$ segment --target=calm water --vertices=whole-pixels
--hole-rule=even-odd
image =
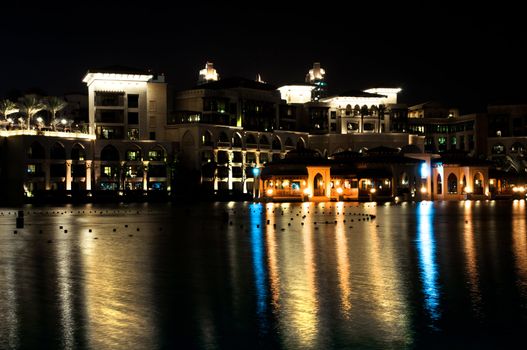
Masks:
[[[231,349],[242,348],[305,349],[473,347],[484,348],[504,348],[525,340],[527,321],[527,227],[525,201],[506,202],[476,202],[385,205],[341,203],[256,204],[242,203],[195,204],[187,207],[172,205],[72,206],[64,208],[26,207],[26,226],[15,234],[14,209],[0,208],[0,349],[48,348],[111,349]],[[375,220],[365,220],[361,214],[377,215]],[[224,212],[228,212],[230,223],[224,221]]]

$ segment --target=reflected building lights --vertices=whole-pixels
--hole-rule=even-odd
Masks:
[[[422,202],[418,204],[417,211],[418,232],[417,233],[417,247],[419,259],[419,267],[425,300],[425,307],[432,320],[438,320],[440,316],[439,305],[438,271],[435,254],[435,241],[433,227],[433,215],[434,211],[432,203]]]
[[[337,268],[341,300],[342,313],[345,318],[349,318],[349,314],[352,306],[351,301],[350,272],[348,249],[348,244],[345,227],[342,221],[338,221],[338,225],[336,227],[335,237],[336,241],[335,242],[337,261]],[[337,203],[336,212],[342,213],[344,209],[343,203]],[[334,219],[338,220],[338,216]]]
[[[261,329],[265,331],[267,330],[267,321],[266,317],[267,297],[266,277],[265,256],[265,252],[264,241],[262,237],[263,233],[262,228],[256,226],[261,224],[258,204],[253,204],[248,208],[251,231],[251,247],[253,264],[254,282],[255,284],[257,317],[259,318]]]
[[[521,294],[524,298],[527,298],[527,227],[525,213],[525,201],[521,200],[513,204],[513,219],[512,242],[517,271],[519,276],[517,284]]]
[[[481,294],[479,288],[479,277],[477,261],[473,223],[472,222],[472,208],[469,201],[465,202],[464,218],[465,222],[463,235],[464,243],[464,251],[466,259],[466,268],[468,276],[472,307],[478,316],[481,312]]]
[[[0,292],[0,325],[0,345],[10,349],[15,349],[19,348],[19,342],[18,333],[19,329],[18,318],[18,299],[16,289],[17,285],[16,280],[16,274],[14,261],[14,257],[9,255],[17,250],[8,244],[6,246],[7,250],[5,251],[0,250],[0,254],[7,262],[0,270],[0,279],[1,283]]]

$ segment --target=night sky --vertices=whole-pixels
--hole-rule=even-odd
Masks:
[[[278,85],[302,81],[314,61],[319,61],[326,70],[329,87],[332,93],[378,86],[395,86],[404,88],[399,101],[410,103],[439,100],[462,108],[462,113],[482,109],[489,102],[524,102],[527,91],[524,51],[527,47],[527,37],[521,9],[510,7],[505,10],[482,6],[470,12],[429,2],[423,7],[388,7],[377,2],[369,6],[345,5],[353,2],[320,1],[318,6],[306,1],[300,3],[267,1],[264,5],[249,1],[242,3],[219,1],[170,2],[173,9],[158,1],[150,1],[151,5],[136,5],[130,2],[108,2],[71,2],[67,8],[57,5],[2,5],[0,27],[3,38],[2,63],[0,70],[0,96],[14,89],[24,90],[37,87],[52,95],[85,90],[81,80],[88,68],[116,65],[146,68],[165,73],[170,84],[179,89],[193,86],[206,61],[211,59],[222,77],[235,76],[254,78],[259,72],[265,81]]]

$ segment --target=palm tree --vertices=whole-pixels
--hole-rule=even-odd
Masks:
[[[16,104],[8,99],[3,99],[5,100],[0,101],[0,115],[7,119],[8,115],[19,111]]]
[[[57,117],[57,113],[64,109],[67,105],[67,102],[57,97],[53,96],[46,98],[45,102],[44,103],[46,111],[47,109],[51,114],[51,119],[50,123],[55,129],[55,121]]]
[[[361,122],[361,132],[364,132],[364,117],[368,115],[369,113],[368,107],[365,105],[364,104],[360,110]]]
[[[25,95],[21,100],[18,105],[21,112],[26,115],[27,119],[27,129],[30,130],[31,120],[35,114],[44,109],[46,107],[33,95]]]
[[[379,128],[378,132],[381,133],[382,130],[381,125],[381,119],[385,120],[384,119],[384,115],[386,110],[386,106],[384,104],[380,104],[378,107],[378,128]]]

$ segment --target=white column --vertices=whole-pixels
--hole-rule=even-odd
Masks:
[[[214,180],[214,185],[213,183],[214,189],[214,191],[217,191],[218,189],[218,181],[217,174],[217,170],[216,168],[215,173],[213,178]],[[217,165],[218,159],[218,152],[215,148],[215,150],[213,150],[214,157],[214,161]]]
[[[228,189],[231,190],[233,189],[233,180],[232,167],[232,163],[233,155],[232,151],[228,151]]]
[[[143,164],[143,169],[144,167],[143,174],[143,191],[148,191],[148,166],[149,162],[148,161],[144,161]]]
[[[85,189],[88,191],[92,190],[91,189],[91,173],[92,161],[90,160],[86,160],[85,163],[86,170],[85,183]]]
[[[247,186],[246,167],[246,151],[242,151],[242,177],[243,193],[246,194],[247,192]]]
[[[66,190],[71,191],[72,187],[72,171],[71,173],[72,167],[72,160],[66,160]]]
[[[43,162],[43,169],[45,173],[45,188],[46,190],[50,190],[51,189],[50,178],[50,162],[47,160]]]

